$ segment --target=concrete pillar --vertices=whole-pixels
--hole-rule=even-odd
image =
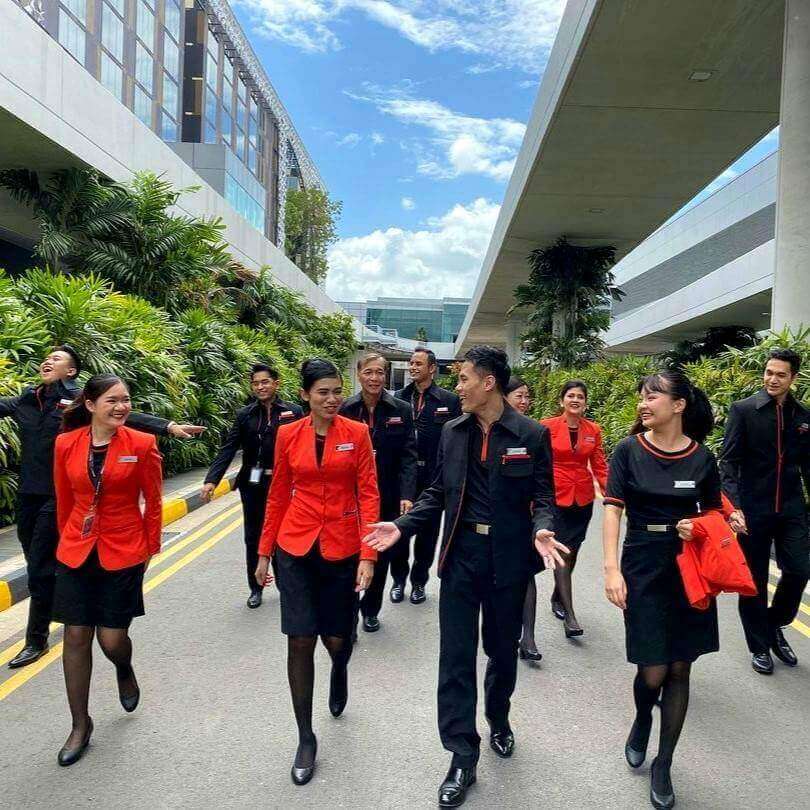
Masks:
[[[786,324],[795,330],[800,325],[810,326],[810,0],[786,0],[786,14],[782,72],[776,226],[776,259],[771,323],[772,329],[781,330]]]
[[[526,323],[521,319],[511,319],[506,324],[506,344],[505,349],[511,366],[519,365],[523,355],[523,349],[521,339],[521,335],[526,329]]]

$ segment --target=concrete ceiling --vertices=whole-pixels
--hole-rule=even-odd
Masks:
[[[505,314],[513,302],[513,289],[528,278],[527,254],[534,248],[550,244],[563,234],[577,244],[613,244],[619,259],[630,251],[778,123],[784,3],[758,0],[569,0],[467,317],[456,346],[460,350],[479,342],[505,345]],[[693,71],[712,71],[708,81],[689,80]]]

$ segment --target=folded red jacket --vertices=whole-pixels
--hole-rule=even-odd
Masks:
[[[710,511],[692,519],[693,527],[692,540],[684,542],[682,551],[677,559],[687,597],[692,607],[705,610],[709,607],[712,598],[724,591],[753,597],[757,592],[743,552],[735,534],[719,511]]]

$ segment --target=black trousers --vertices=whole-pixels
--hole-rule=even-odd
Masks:
[[[402,538],[390,549],[390,566],[392,578],[395,582],[404,584],[408,578],[409,572],[411,584],[415,586],[425,586],[429,578],[429,572],[434,560],[441,524],[441,515],[435,522],[431,522],[424,530],[413,536],[413,564],[410,566],[410,556],[411,538]],[[428,486],[430,481],[420,479],[418,483],[417,499],[424,488]]]
[[[28,623],[26,633],[26,644],[40,648],[44,647],[48,638],[53,605],[56,565],[56,549],[58,542],[55,498],[51,496],[19,494],[17,508],[17,532],[26,562],[30,595]]]
[[[390,560],[391,550],[379,553],[375,564],[373,577],[370,585],[366,590],[359,604],[360,612],[363,617],[378,616],[381,609]]]
[[[251,592],[260,592],[264,589],[256,583],[255,573],[258,562],[258,547],[263,525],[267,498],[269,491],[269,484],[262,483],[258,484],[246,483],[239,488],[243,508],[246,569],[248,585]]]
[[[453,540],[453,547],[443,569],[440,596],[440,651],[438,693],[438,726],[443,747],[453,753],[453,766],[468,768],[478,763],[480,740],[476,727],[477,683],[477,660],[479,633],[479,614],[484,652],[488,658],[484,683],[486,716],[491,728],[498,730],[508,726],[511,695],[515,688],[517,673],[517,652],[529,572],[521,583],[495,588],[494,583],[490,539],[463,529]]]
[[[795,619],[810,573],[810,538],[805,514],[794,515],[746,515],[749,533],[739,538],[759,594],[753,597],[739,597],[739,611],[749,649],[754,655],[770,650],[774,629],[790,624]],[[769,565],[772,544],[775,548],[776,563],[782,572],[769,609],[768,600]]]

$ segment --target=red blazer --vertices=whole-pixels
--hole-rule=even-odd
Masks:
[[[702,610],[709,608],[712,599],[722,592],[731,592],[753,597],[757,592],[743,552],[735,535],[720,511],[709,511],[693,519],[693,537],[691,541],[685,542],[677,560],[687,597],[692,607]]]
[[[277,545],[293,556],[305,556],[319,537],[323,558],[337,561],[359,553],[361,559],[376,560],[376,552],[361,542],[361,537],[370,532],[369,525],[378,521],[380,503],[374,454],[367,425],[338,415],[328,429],[321,467],[316,463],[315,432],[311,417],[280,426],[277,434],[272,482],[267,502],[263,529],[259,545],[259,555],[270,556]]]
[[[72,568],[77,568],[86,560],[93,547],[97,547],[100,564],[105,570],[118,570],[142,563],[160,550],[162,521],[162,458],[158,450],[155,437],[123,426],[118,428],[109,445],[103,471],[102,491],[92,529],[86,537],[82,537],[82,525],[92,506],[95,491],[88,472],[88,456],[90,441],[90,427],[84,427],[59,435],[55,442],[54,474],[57,508],[57,522],[60,535],[56,556],[59,561]],[[145,509],[142,515],[140,504],[141,494],[145,502]]]
[[[608,468],[603,448],[600,427],[594,422],[584,419],[580,420],[577,447],[572,450],[567,422],[564,416],[540,420],[550,430],[551,440],[556,501],[557,505],[564,507],[576,504],[583,507],[594,500],[595,494],[593,482],[595,476],[603,493],[606,491]]]

